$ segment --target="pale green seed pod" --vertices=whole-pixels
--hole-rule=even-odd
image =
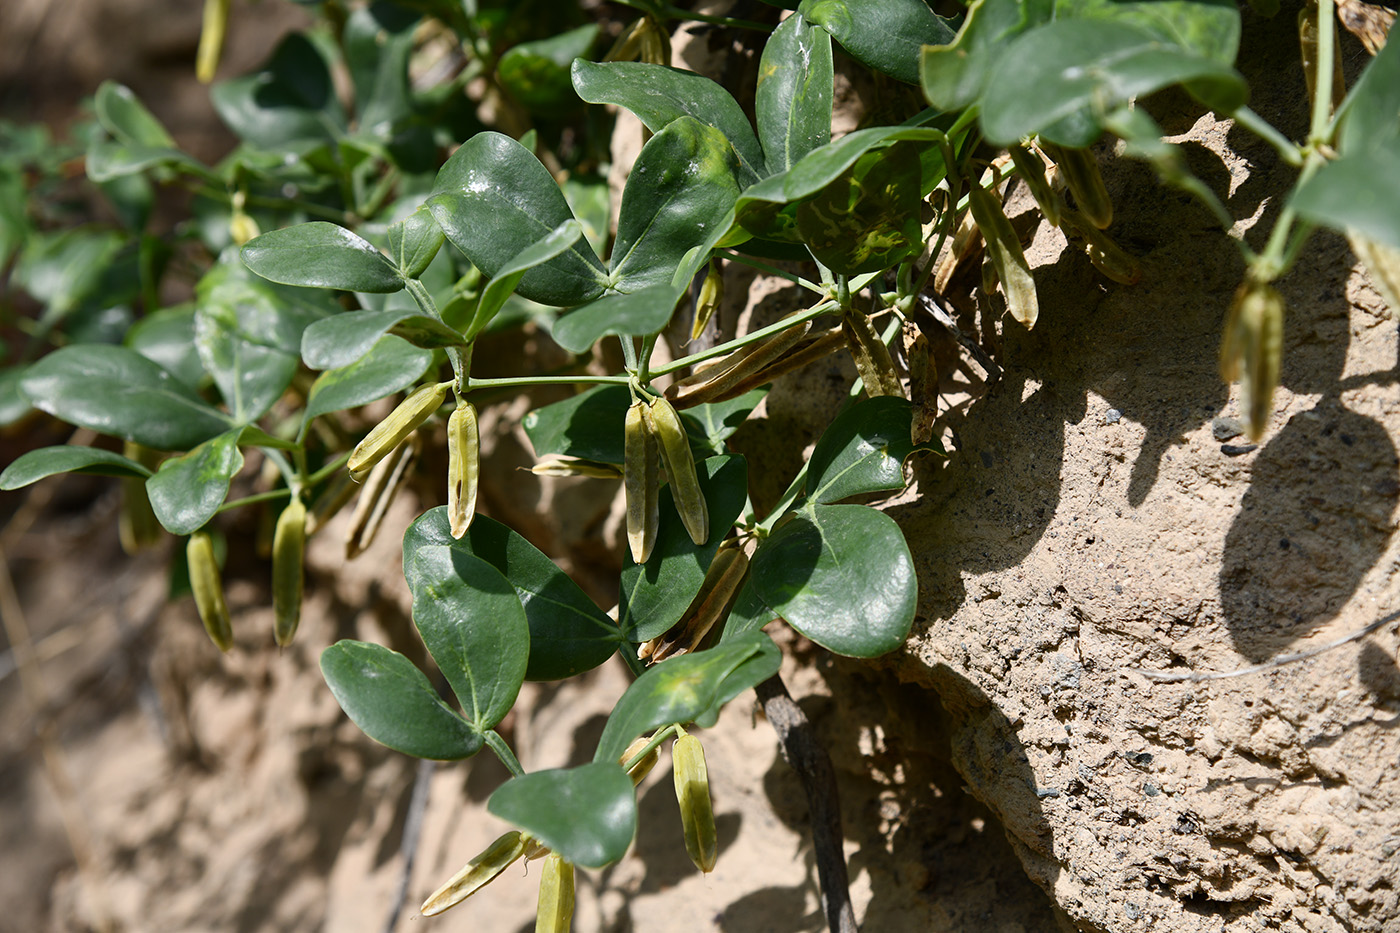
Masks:
[[[444,402],[450,382],[423,385],[407,397],[356,446],[347,464],[350,474],[355,481],[362,482],[377,463],[400,445],[407,436],[429,419]]]
[[[988,258],[1000,283],[1007,302],[1008,310],[1016,320],[1028,328],[1032,327],[1038,318],[1038,299],[1034,280],[1014,228],[1002,209],[1000,199],[994,194],[978,186],[969,189],[969,204],[971,212],[985,239]]]
[[[1044,162],[1038,154],[1026,146],[1014,145],[1008,149],[1011,160],[1017,169],[1017,174],[1026,184],[1046,221],[1057,228],[1060,224],[1061,208],[1061,198],[1053,189],[1046,176]]]
[[[304,503],[298,495],[293,497],[277,521],[272,550],[272,582],[274,613],[274,632],[276,644],[284,648],[291,643],[299,623],[304,583],[304,561],[307,511]]]
[[[708,540],[709,532],[708,508],[698,481],[695,462],[688,437],[674,407],[665,398],[654,398],[644,413],[657,439],[668,474],[674,501],[682,522],[694,543],[701,546]]]
[[[1281,366],[1283,326],[1286,309],[1282,296],[1269,284],[1247,280],[1237,291],[1227,316],[1221,351],[1221,374],[1227,384],[1242,376],[1241,406],[1245,410],[1249,437],[1256,441],[1261,438],[1272,408],[1272,397],[1278,382]]]
[[[624,429],[625,459],[623,471],[629,548],[635,564],[644,564],[649,557],[656,539],[659,522],[659,444],[647,415],[647,404],[639,399],[630,406],[626,416]]]
[[[539,462],[530,469],[534,475],[562,478],[579,476],[602,479],[623,479],[623,471],[617,465],[584,459],[568,458],[555,458]]]
[[[1062,227],[1071,239],[1083,238],[1087,256],[1096,269],[1112,280],[1127,285],[1135,285],[1142,279],[1143,271],[1140,261],[1123,250],[1104,232],[1095,227],[1075,212],[1066,211],[1062,219]]]
[[[519,831],[510,831],[498,838],[485,850],[474,858],[446,883],[425,900],[419,909],[423,916],[434,916],[458,904],[494,879],[503,871],[526,853],[527,841]]]
[[[627,772],[634,786],[638,786],[656,765],[659,759],[659,748],[653,747],[645,756],[638,760],[636,764]],[[650,742],[650,736],[641,736],[630,743],[618,760],[619,766],[625,767],[630,760],[641,752]]]
[[[714,313],[723,302],[724,288],[723,274],[717,262],[711,262],[704,280],[696,306],[695,316],[690,341],[697,340],[705,330]]]
[[[470,526],[475,513],[480,471],[480,444],[477,414],[473,404],[464,401],[458,404],[449,419],[448,430],[449,477],[448,482],[448,510],[451,534],[456,539],[462,538]]]
[[[699,740],[690,734],[683,734],[673,743],[672,754],[675,789],[681,815],[687,852],[697,868],[706,873],[713,871],[717,858],[717,834],[709,788],[708,775],[704,754]]]
[[[233,646],[233,638],[230,615],[224,598],[219,567],[214,553],[212,539],[208,533],[200,531],[193,534],[188,539],[186,557],[189,577],[198,612],[209,637],[221,651],[226,652]]]
[[[206,0],[203,13],[202,29],[197,52],[196,67],[196,76],[200,83],[208,84],[213,81],[218,68],[229,16],[230,0]]]
[[[573,864],[564,860],[557,854],[551,853],[545,860],[541,877],[540,891],[537,906],[536,933],[569,933],[574,909],[575,881]]]
[[[726,616],[748,572],[749,558],[736,539],[729,539],[718,551],[707,570],[700,589],[678,621],[667,632],[641,645],[638,650],[638,658],[654,663],[697,649],[714,626]]]
[[[1113,217],[1113,206],[1105,186],[1097,161],[1092,152],[1086,149],[1060,147],[1042,143],[1048,154],[1055,159],[1061,176],[1075,199],[1080,212],[1098,229],[1106,229],[1111,225]]]

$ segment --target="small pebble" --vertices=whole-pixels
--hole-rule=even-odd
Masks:
[[[1221,416],[1213,419],[1211,424],[1212,434],[1217,441],[1223,442],[1243,434],[1244,426],[1240,419],[1226,416]]]
[[[1121,411],[1115,408],[1111,408],[1105,413],[1104,418],[1107,424],[1116,424],[1121,420],[1122,416]]]
[[[1237,445],[1227,444],[1222,444],[1220,449],[1222,453],[1228,456],[1238,456],[1252,452],[1257,449],[1258,445],[1252,444]]]

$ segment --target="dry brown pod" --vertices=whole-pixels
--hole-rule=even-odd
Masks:
[[[842,316],[842,331],[866,392],[870,397],[881,396],[905,397],[901,382],[888,349],[868,316],[857,311],[851,310]]]
[[[364,481],[346,534],[345,549],[347,560],[355,558],[372,544],[387,511],[400,488],[404,485],[417,458],[421,443],[416,434],[412,434],[374,467]]]
[[[638,650],[638,658],[654,664],[697,649],[717,623],[727,615],[748,573],[749,557],[736,539],[729,539],[720,547],[707,570],[700,588],[679,620],[666,632],[641,645]]]

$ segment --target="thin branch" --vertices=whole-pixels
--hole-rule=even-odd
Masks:
[[[383,933],[393,933],[401,915],[404,902],[408,894],[420,838],[424,814],[428,800],[431,781],[436,769],[436,761],[423,759],[419,761],[406,815],[400,847],[403,863],[396,895],[392,900],[393,906],[383,928]]]

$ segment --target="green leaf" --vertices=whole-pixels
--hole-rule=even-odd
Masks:
[[[146,478],[152,475],[152,471],[143,465],[118,454],[97,448],[77,446],[52,446],[27,452],[15,460],[0,473],[0,490],[11,490],[20,488],[52,475],[65,472],[72,472],[97,475]]]
[[[0,369],[0,427],[8,426],[17,422],[33,410],[31,403],[21,392],[20,383],[28,368],[24,365],[13,365],[4,369]]]
[[[954,41],[924,48],[920,65],[920,80],[926,96],[934,106],[946,111],[964,110],[978,100],[994,67],[1004,56],[1006,47],[1014,37],[1029,29],[1049,21],[1053,17],[1054,0],[972,0],[963,23]]]
[[[413,310],[344,312],[318,321],[306,328],[302,336],[301,354],[307,366],[313,369],[336,369],[345,367],[360,359],[373,348],[386,333],[400,337],[415,346],[429,349],[465,345],[466,337],[441,322]]]
[[[125,346],[75,345],[58,349],[31,365],[21,378],[20,391],[32,405],[66,422],[133,441],[158,450],[185,450],[229,429],[231,423],[226,416],[203,401],[189,388],[155,363]]]
[[[670,483],[661,489],[660,518],[656,542],[646,564],[638,565],[631,560],[630,551],[626,555],[620,581],[619,622],[628,641],[640,643],[663,633],[678,621],[700,588],[705,574],[721,542],[742,511],[747,495],[747,470],[744,458],[737,456],[713,457],[698,464],[697,475],[704,494],[709,515],[709,538],[705,545],[695,545],[682,523],[674,505]]]
[[[344,134],[346,117],[336,98],[328,65],[315,45],[300,33],[291,33],[282,42],[261,71],[212,86],[210,98],[218,115],[239,138],[261,149],[276,150],[292,143],[304,141],[332,141]]]
[[[724,442],[737,431],[752,411],[768,393],[768,387],[761,387],[724,402],[700,404],[681,412],[681,418],[692,438],[692,448],[698,442],[713,455],[723,454],[725,450]]]
[[[1399,136],[1392,140],[1389,148],[1372,150],[1360,155],[1347,156],[1327,164],[1297,189],[1289,203],[1303,217],[1345,233],[1353,233],[1400,250],[1400,191],[1396,185],[1379,181],[1386,178],[1400,178],[1400,136]]]
[[[510,711],[524,678],[529,652],[529,630],[522,604],[513,587],[495,567],[466,551],[438,545],[419,547],[412,556],[413,619],[427,648],[461,703],[464,717],[475,730],[483,732],[493,727]]]
[[[759,629],[778,618],[778,614],[766,605],[758,594],[751,574],[741,588],[727,617],[724,628],[719,640],[721,644],[727,643],[751,632]]]
[[[575,768],[534,772],[513,778],[494,792],[486,803],[489,812],[527,832],[568,861],[591,868],[601,868],[621,858],[630,846],[636,830],[637,815],[635,791],[628,775],[614,762],[596,762]]]
[[[781,665],[781,651],[763,644],[763,650],[750,656],[742,661],[721,680],[716,691],[714,700],[709,707],[695,716],[694,721],[699,728],[710,728],[715,725],[723,706],[743,692],[776,675]]]
[[[563,348],[572,353],[581,354],[589,350],[598,339],[611,334],[642,335],[656,333],[666,326],[685,288],[663,283],[650,286],[639,291],[622,294],[611,294],[584,305],[560,317],[554,324],[551,336]]]
[[[538,458],[556,455],[620,464],[624,462],[624,423],[626,412],[631,403],[631,396],[626,386],[604,384],[567,399],[533,410],[526,415],[523,425]]]
[[[437,254],[446,237],[424,204],[407,217],[393,224],[388,228],[387,235],[390,257],[404,278],[416,278],[423,274]]]
[[[858,403],[839,415],[818,440],[809,459],[807,485],[810,500],[821,503],[831,503],[853,495],[900,489],[904,488],[903,462],[916,450],[940,450],[939,444],[931,443],[915,446],[910,437],[912,407],[906,399],[889,396],[879,396]]]
[[[1082,148],[1092,144],[1102,132],[1101,115],[1135,98],[1180,82],[1210,107],[1228,115],[1247,101],[1248,89],[1243,77],[1227,64],[1175,47],[1136,27],[1110,21],[1086,20],[1059,20],[1020,36],[1009,45],[990,77],[981,101],[980,125],[991,143],[1008,144],[1035,133],[1064,146]]]
[[[571,83],[570,66],[575,59],[587,56],[595,43],[599,32],[598,24],[588,24],[544,39],[517,45],[502,55],[498,63],[498,77],[505,89],[532,114],[553,118],[564,116],[581,107],[581,102]]]
[[[417,348],[397,337],[386,336],[381,338],[365,356],[350,365],[322,373],[312,386],[303,417],[303,424],[309,424],[313,418],[332,412],[355,408],[402,390],[416,383],[433,361],[432,351]]]
[[[474,555],[497,569],[508,580],[522,603],[529,628],[529,660],[525,675],[526,680],[557,680],[597,667],[615,653],[621,641],[619,629],[555,563],[512,529],[483,515],[476,516],[463,539],[452,539],[446,507],[438,507],[423,514],[404,532],[403,553],[409,587],[417,586],[418,572],[412,558],[424,546],[442,546]]]
[[[682,116],[688,116],[718,130],[736,151],[741,168],[740,184],[753,184],[764,174],[764,152],[742,109],[730,94],[715,82],[698,74],[649,63],[627,62],[595,63],[579,60],[573,64],[573,83],[580,97],[589,102],[613,104],[631,111],[655,134]]]
[[[1343,103],[1338,120],[1337,146],[1343,156],[1361,155],[1371,150],[1392,149],[1400,132],[1400,42],[1388,42],[1369,64]]]
[[[483,736],[473,731],[469,725],[439,698],[425,675],[404,656],[380,645],[342,639],[322,652],[320,660],[321,672],[342,709],[362,731],[379,743],[408,755],[437,760],[460,760],[474,755],[484,744]]]
[[[394,3],[375,2],[354,10],[346,21],[342,36],[345,59],[354,85],[359,134],[381,141],[392,137],[396,124],[412,115],[413,95],[408,72],[419,15]]]
[[[834,71],[830,34],[799,16],[790,16],[781,23],[768,39],[761,58],[755,104],[758,131],[765,157],[766,171],[770,175],[785,171],[809,152],[830,143]]]
[[[137,146],[175,149],[176,143],[167,130],[130,89],[114,81],[107,80],[100,85],[94,97],[94,111],[103,128],[121,143]]]
[[[661,726],[694,721],[714,707],[723,695],[733,689],[734,683],[726,684],[726,678],[756,655],[764,660],[761,668],[750,668],[750,677],[767,669],[767,674],[751,681],[757,683],[776,672],[781,662],[781,651],[763,632],[751,632],[727,643],[702,651],[681,655],[649,668],[631,684],[615,706],[600,737],[594,761],[600,763],[616,763],[632,740]]]
[[[492,277],[528,247],[540,241],[565,222],[574,218],[561,191],[544,166],[523,146],[500,133],[478,133],[459,148],[439,172],[429,206],[443,232],[486,276]],[[602,294],[608,280],[602,264],[586,241],[579,239],[566,251],[543,265],[530,269],[522,278],[516,290],[524,297],[548,305],[569,306],[584,303]]]
[[[172,148],[144,146],[98,139],[94,139],[87,151],[85,166],[89,179],[100,184],[133,175],[157,167],[178,167],[209,180],[214,178],[214,174],[188,154]]]
[[[155,311],[135,323],[127,332],[124,338],[125,345],[158,364],[192,389],[197,388],[206,373],[195,346],[195,307],[187,303]]]
[[[828,30],[849,54],[871,68],[910,84],[919,83],[919,55],[922,45],[941,45],[953,41],[954,33],[945,21],[933,13],[924,0],[859,0],[858,4],[846,0],[804,0],[798,8],[801,15]]]
[[[267,279],[286,285],[327,288],[374,293],[392,293],[403,289],[404,282],[394,265],[370,243],[343,227],[327,222],[310,222],[270,232],[255,238],[242,247],[241,258],[248,268]]]
[[[465,334],[469,341],[482,333],[492,321],[528,271],[553,259],[569,249],[583,235],[583,226],[578,220],[569,218],[538,242],[531,244],[500,268],[483,290]]]
[[[226,500],[231,479],[243,467],[244,457],[238,446],[241,431],[234,429],[204,442],[185,454],[165,460],[156,474],[146,481],[146,490],[153,511],[163,527],[175,535],[188,535],[204,526]]]
[[[646,143],[632,168],[621,199],[617,235],[610,262],[612,286],[623,293],[634,293],[656,286],[671,286],[677,267],[690,250],[708,241],[712,242],[725,232],[721,227],[739,195],[733,151],[719,131],[691,117],[681,117],[669,123]],[[659,326],[629,333],[652,333],[665,324]]]
[[[21,286],[37,301],[46,306],[41,321],[45,331],[92,299],[97,299],[106,272],[117,259],[123,245],[123,237],[114,231],[83,227],[77,227],[56,233],[31,236],[17,263],[13,275],[15,283]],[[101,301],[102,307],[109,307],[111,302]]]
[[[1094,20],[1111,21],[1135,27],[1181,49],[1211,59],[1228,66],[1234,63],[1238,50],[1241,28],[1240,8],[1231,0],[1055,0],[1055,18],[1059,20]]]
[[[838,274],[852,275],[886,269],[922,249],[920,198],[921,164],[913,143],[905,141],[863,155],[848,169],[811,198],[798,205],[796,215],[798,231],[816,259]]]
[[[751,575],[758,597],[808,638],[838,654],[855,657],[876,657],[899,647],[907,637],[913,621],[917,599],[917,581],[909,551],[898,525],[886,514],[862,505],[813,505],[779,527],[756,552],[751,565]]]

